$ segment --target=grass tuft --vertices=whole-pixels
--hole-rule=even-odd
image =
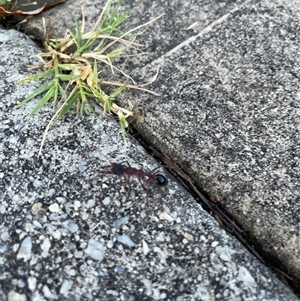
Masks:
[[[36,113],[52,99],[54,109],[58,108],[48,125],[45,132],[40,151],[41,151],[47,131],[62,117],[74,107],[76,110],[76,117],[82,116],[85,110],[95,113],[95,111],[90,103],[90,99],[94,99],[103,109],[103,114],[108,113],[113,113],[118,116],[124,141],[126,141],[126,127],[128,127],[127,118],[133,115],[133,112],[117,105],[114,101],[117,96],[126,88],[133,88],[155,93],[132,84],[119,82],[106,81],[98,78],[102,70],[98,70],[98,66],[108,66],[112,73],[119,72],[130,79],[130,77],[111,63],[113,59],[120,56],[129,48],[138,48],[142,46],[135,42],[136,37],[132,33],[158,19],[160,16],[152,21],[132,29],[125,33],[119,29],[120,25],[130,16],[131,11],[119,14],[119,8],[122,0],[118,0],[114,7],[109,0],[103,9],[101,14],[91,30],[85,32],[85,21],[84,10],[82,6],[82,22],[81,26],[76,21],[75,32],[68,30],[64,38],[58,39],[46,39],[45,44],[45,51],[36,55],[42,64],[38,66],[31,66],[31,69],[44,68],[42,72],[22,79],[20,83],[30,82],[45,78],[49,80],[15,107],[19,108],[38,96],[42,97],[34,108],[30,114],[31,115]],[[102,85],[111,85],[117,88],[108,94],[102,90]],[[44,27],[46,32],[46,26],[44,20]]]

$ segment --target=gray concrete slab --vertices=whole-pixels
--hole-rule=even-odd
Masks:
[[[128,160],[135,166],[149,170],[158,165],[130,136],[127,145],[123,145],[118,124],[109,116],[98,118],[91,116],[76,121],[71,114],[60,121],[49,133],[42,155],[37,155],[44,130],[53,113],[52,107],[46,107],[33,117],[26,119],[26,115],[32,110],[34,102],[16,111],[13,107],[40,84],[19,85],[16,81],[30,74],[25,65],[37,63],[34,55],[39,50],[25,35],[12,30],[8,31],[0,29],[1,54],[0,59],[0,169],[0,260],[1,274],[0,299],[5,301],[44,300],[272,300],[300,300],[234,238],[225,233],[214,219],[207,213],[168,174],[169,184],[166,188],[148,184],[145,192],[135,178],[127,182],[118,177],[102,174],[103,167],[113,161],[118,162]]]
[[[298,35],[299,27],[299,8],[291,5],[289,1],[265,1],[257,3],[249,1],[245,3],[236,11],[226,16],[221,23],[217,22],[157,60],[152,63],[152,68],[160,66],[159,75],[153,86],[156,91],[160,90],[166,98],[149,101],[145,96],[142,102],[143,108],[147,113],[147,123],[138,127],[150,141],[157,141],[157,145],[193,177],[201,188],[222,202],[267,254],[276,257],[298,284],[300,278],[299,191],[300,187],[299,174],[299,124],[299,86],[300,55],[298,51],[300,43]]]
[[[141,1],[135,0],[133,1],[123,0],[119,11],[128,11],[133,9],[131,16],[125,24],[124,29],[131,29],[153,19],[164,13],[165,16],[148,27],[148,31],[138,37],[139,42],[146,46],[147,53],[143,58],[143,63],[148,62],[159,57],[183,42],[188,38],[193,36],[213,22],[229,12],[236,9],[243,1],[239,0],[233,1],[209,1],[205,0],[197,1],[197,3],[185,2],[179,0],[165,1]],[[21,27],[29,35],[39,38],[43,37],[43,17],[51,23],[51,32],[53,37],[60,37],[65,35],[67,29],[74,30],[74,24],[76,20],[81,20],[81,6],[84,5],[84,10],[86,14],[87,20],[86,24],[87,28],[95,22],[101,12],[106,1],[79,0],[71,1],[67,0],[65,3],[31,19]]]
[[[273,1],[216,2],[202,1],[195,3],[177,1],[148,3],[148,1],[130,3],[136,6],[134,25],[165,12],[165,16],[150,27],[150,31],[140,39],[148,46],[148,53],[142,58],[127,60],[123,66],[131,71],[134,78],[144,83],[153,78],[158,73],[156,80],[150,88],[162,94],[164,98],[154,98],[147,95],[128,94],[124,96],[125,103],[129,98],[138,103],[146,118],[145,123],[136,125],[142,135],[149,141],[168,155],[195,180],[199,187],[222,202],[264,252],[276,260],[279,267],[284,269],[299,284],[300,275],[299,174],[299,70],[300,66],[299,45],[299,5],[298,1],[279,0]],[[79,17],[78,6],[85,3],[89,20],[95,20],[101,6],[84,0],[67,4],[43,15],[54,24],[53,34],[63,33],[66,27],[72,27],[71,10],[75,19]],[[32,20],[27,31],[41,34],[41,18]],[[150,63],[143,69],[145,63]]]

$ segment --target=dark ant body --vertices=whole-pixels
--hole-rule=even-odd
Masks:
[[[144,183],[150,182],[154,182],[155,181],[157,185],[162,186],[164,186],[168,184],[168,180],[167,179],[164,175],[158,174],[154,174],[153,172],[158,169],[160,168],[158,167],[148,172],[141,169],[139,169],[132,167],[131,166],[128,161],[125,161],[121,163],[111,163],[111,165],[105,166],[103,167],[104,171],[102,173],[118,175],[120,176],[124,175],[128,178],[135,176],[139,181],[144,189],[145,189]],[[123,164],[126,162],[127,166]]]

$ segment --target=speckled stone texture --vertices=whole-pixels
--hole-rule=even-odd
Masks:
[[[1,55],[0,60],[0,266],[0,299],[5,301],[54,300],[210,300],[278,300],[295,301],[299,299],[234,239],[225,233],[213,219],[167,174],[170,184],[166,187],[157,187],[148,183],[146,192],[135,178],[129,182],[119,177],[101,174],[103,167],[113,161],[118,162],[127,160],[137,167],[150,170],[158,165],[129,137],[126,147],[121,139],[119,127],[112,118],[90,116],[80,120],[74,120],[72,113],[61,121],[49,132],[42,155],[38,158],[38,152],[43,132],[53,112],[48,106],[29,119],[24,118],[33,107],[33,103],[18,110],[12,108],[36,87],[30,84],[18,86],[17,81],[30,74],[24,66],[37,63],[33,55],[40,50],[25,36],[15,31],[0,30]]]
[[[299,193],[300,189],[299,168],[300,138],[299,134],[300,116],[299,104],[300,38],[299,7],[290,6],[288,1],[249,1],[223,18],[222,22],[212,24],[197,36],[178,48],[153,62],[152,68],[160,66],[158,77],[152,87],[164,95],[164,99],[143,99],[143,108],[147,113],[147,123],[139,127],[149,141],[155,140],[158,145],[197,181],[198,185],[209,194],[220,200],[249,233],[264,252],[276,258],[298,284],[300,277],[300,240],[299,229],[300,204]]]
[[[300,44],[299,31],[300,2],[285,0],[246,1],[202,1],[194,2],[172,1],[147,1],[125,2],[124,9],[136,6],[133,20],[127,23],[129,27],[142,23],[164,12],[165,16],[149,27],[148,31],[139,38],[146,46],[146,55],[124,61],[123,69],[131,74],[137,82],[143,83],[156,79],[149,87],[164,96],[156,98],[143,94],[129,93],[123,97],[126,104],[129,99],[138,104],[145,117],[145,123],[136,125],[142,136],[169,156],[195,180],[200,188],[221,201],[250,235],[262,251],[299,284],[300,274],[300,202],[299,157],[300,149],[299,127],[300,121],[299,114],[300,86],[299,79],[300,61],[299,48]],[[73,23],[68,12],[72,11],[74,18],[79,18],[78,4],[86,4],[86,12],[90,21],[96,20],[102,4],[84,0],[66,3],[63,7],[48,12],[45,16],[54,23],[53,34],[64,33],[66,27],[73,28]],[[41,18],[32,20],[26,28],[30,33],[41,34]],[[56,24],[57,14],[60,19]]]

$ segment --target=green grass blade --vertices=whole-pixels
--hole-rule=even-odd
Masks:
[[[112,51],[109,53],[107,55],[108,58],[111,59],[121,55],[121,53],[125,51],[126,49],[126,47],[121,47],[123,48],[120,48],[116,50]]]
[[[118,13],[119,8],[122,0],[118,0],[116,4],[112,10],[110,15],[110,19],[113,20],[115,19]]]
[[[86,42],[81,48],[77,50],[77,53],[81,53],[89,51],[91,47],[94,43],[96,41],[97,37],[93,38],[92,38],[86,41]]]
[[[127,19],[128,19],[132,11],[133,10],[130,10],[120,15],[118,18],[114,19],[112,24],[110,25],[116,29],[116,31],[122,32],[118,29],[117,28]]]
[[[107,108],[105,107],[106,105],[106,101],[105,96],[103,92],[102,93],[98,90],[93,90],[93,96],[98,103],[104,108]],[[109,112],[111,111],[109,110],[108,110]],[[109,107],[110,109],[110,106]]]
[[[78,100],[79,102],[80,96],[80,94],[78,90],[77,90],[70,96],[69,97],[61,111],[56,120],[57,120],[66,114],[71,108],[71,107],[75,105]]]
[[[87,104],[87,100],[85,92],[83,87],[81,87],[83,86],[79,87],[80,96],[81,100],[80,113],[81,116],[83,116],[83,112],[86,105]]]
[[[109,96],[109,98],[113,99],[112,100],[126,88],[127,86],[125,83],[124,85],[118,88],[112,92]]]
[[[71,36],[73,40],[76,45],[77,50],[79,48],[77,44],[76,35],[74,35],[70,30],[69,33]]]
[[[72,81],[77,79],[81,77],[81,75],[67,74],[58,74],[54,77],[57,78],[62,81]]]
[[[109,5],[104,13],[102,22],[100,28],[96,31],[97,35],[99,35],[105,33],[111,34],[119,33],[119,36],[123,34],[117,27],[127,19],[130,15],[132,11],[132,10],[123,13],[119,16],[117,16],[121,2],[121,0],[119,0],[116,4],[112,10],[110,5]]]
[[[57,83],[54,85],[53,94],[53,108],[55,108],[57,101],[59,90],[59,83]]]
[[[56,90],[56,85],[53,85],[44,96],[35,107],[31,113],[29,114],[31,115],[35,114],[38,111],[53,97]]]
[[[60,70],[71,71],[75,69],[77,67],[81,67],[81,65],[79,64],[57,64],[57,66]]]
[[[76,44],[78,45],[78,49],[82,47],[82,35],[80,27],[78,21],[76,21]]]
[[[102,28],[106,27],[108,22],[110,18],[110,15],[109,14],[111,6],[111,2],[109,2],[106,8],[106,9],[103,14],[102,21],[100,28]]]
[[[97,116],[98,116],[98,115],[90,104],[87,102],[86,104],[86,108],[92,113]]]
[[[47,70],[43,72],[30,76],[27,77],[17,82],[19,83],[23,83],[33,81],[41,78],[50,76],[50,75],[55,72],[54,71],[53,69],[48,69],[50,70]]]
[[[126,131],[127,123],[126,119],[124,115],[119,113],[118,115],[121,129],[123,140],[126,144]]]
[[[59,90],[59,91],[61,95],[63,100],[66,101],[67,99],[67,95],[65,91],[61,86],[61,85],[58,86]]]
[[[47,90],[51,89],[52,85],[53,87],[53,82],[49,82],[51,83],[47,83],[42,86],[38,89],[36,90],[26,98],[17,105],[16,104],[15,108],[19,108],[35,97],[39,95]]]

